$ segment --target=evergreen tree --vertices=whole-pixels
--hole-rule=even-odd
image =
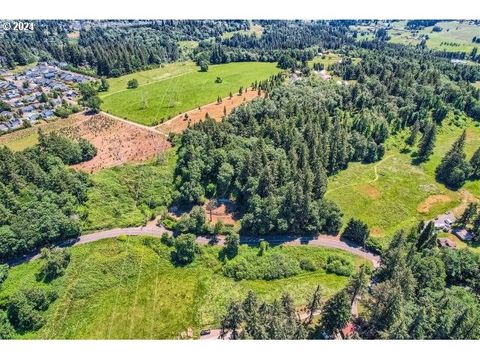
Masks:
[[[465,160],[466,156],[464,152],[464,148],[466,136],[466,131],[464,131],[460,137],[455,141],[451,149],[446,154],[439,165],[436,169],[436,176],[437,180],[444,183],[450,187],[456,189],[462,186],[470,174],[470,167],[467,161]]]
[[[418,134],[420,130],[420,123],[417,119],[411,128],[411,132],[409,137],[407,138],[406,143],[411,146],[412,146],[415,144]]]
[[[475,217],[477,213],[477,204],[472,202],[470,203],[469,203],[467,207],[459,218],[456,222],[456,225],[463,227],[467,226]]]
[[[350,298],[346,291],[341,291],[328,300],[323,309],[321,324],[321,330],[329,337],[335,337],[341,329],[342,329],[347,325],[351,318],[351,305]]]
[[[348,240],[352,241],[361,245],[361,246],[365,246],[366,242],[369,237],[369,230],[367,224],[366,224],[360,220],[351,218],[348,223],[342,235],[342,237]]]
[[[426,161],[433,152],[436,136],[436,127],[434,123],[428,123],[425,128],[424,133],[420,141],[417,154],[417,158],[421,161]]]
[[[434,221],[430,221],[421,232],[419,236],[418,237],[417,243],[416,245],[419,250],[428,248],[432,248],[437,245],[436,244],[437,242],[437,238]]]
[[[472,157],[470,161],[471,171],[471,177],[474,179],[480,179],[480,146],[475,152]]]

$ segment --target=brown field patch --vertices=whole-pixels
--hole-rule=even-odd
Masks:
[[[363,184],[359,186],[359,191],[366,196],[371,199],[377,199],[381,197],[381,193],[379,189],[375,186],[371,184]]]
[[[370,230],[370,235],[374,237],[380,237],[384,235],[384,230],[379,227],[372,227]]]
[[[224,98],[220,104],[216,102],[201,106],[200,109],[196,109],[188,111],[172,118],[157,126],[156,129],[157,129],[166,134],[173,133],[181,133],[189,126],[204,120],[207,114],[213,119],[220,122],[226,112],[227,115],[233,111],[237,107],[243,103],[251,101],[259,96],[257,90],[247,90],[242,95],[236,94],[231,98],[229,97]],[[189,118],[184,118],[186,113]]]
[[[203,207],[205,211],[206,217],[208,222],[214,224],[220,221],[224,224],[229,225],[235,225],[236,222],[234,218],[234,207],[232,204],[228,204],[222,203],[217,207],[210,212],[207,208],[206,203]]]
[[[437,194],[439,195],[431,195],[422,202],[417,206],[417,211],[420,213],[428,213],[433,205],[440,203],[444,203],[449,202],[452,200],[450,196],[442,194]]]
[[[137,163],[152,159],[157,155],[167,150],[171,145],[163,135],[153,130],[122,121],[103,114],[98,114],[89,117],[85,120],[67,128],[63,128],[59,132],[73,139],[84,138],[91,142],[97,149],[97,154],[92,160],[73,166],[73,168],[91,173],[98,171],[105,168],[116,166],[126,163]]]

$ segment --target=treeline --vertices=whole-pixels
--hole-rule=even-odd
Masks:
[[[194,56],[197,62],[206,60],[213,64],[226,63],[236,61],[260,61],[271,62],[278,61],[283,55],[287,54],[297,61],[311,60],[321,49],[337,49],[346,44],[353,44],[354,40],[349,36],[348,23],[321,21],[257,21],[263,28],[262,35],[258,37],[254,34],[234,33],[232,37],[225,39],[219,37],[214,40],[200,42],[199,46],[194,52]]]
[[[363,94],[356,100],[362,102],[361,107],[385,107],[392,130],[398,130],[413,125],[418,119],[422,126],[422,131],[427,124],[427,120],[431,116],[436,123],[440,123],[446,116],[449,108],[462,110],[475,119],[480,120],[480,91],[468,83],[480,79],[480,70],[477,66],[455,65],[422,51],[399,46],[384,45],[377,42],[369,42],[362,45],[369,50],[362,50],[358,49],[347,52],[351,56],[361,57],[361,61],[355,62],[347,58],[342,61],[331,66],[331,70],[346,80],[356,80],[358,84],[354,88],[354,92]]]
[[[0,35],[0,65],[11,68],[17,65],[25,65],[36,60],[55,60],[67,63],[75,68],[87,67],[95,69],[96,73],[101,76],[116,76],[158,65],[162,63],[176,61],[180,56],[180,49],[177,42],[183,40],[200,40],[213,36],[218,36],[227,31],[236,31],[248,28],[248,21],[218,21],[209,20],[165,21],[128,27],[116,26],[103,27],[94,25],[89,29],[82,29],[77,43],[69,40],[67,36],[68,28],[67,24],[60,22],[40,21],[35,23],[35,32],[5,32]]]
[[[46,135],[40,133],[38,145],[34,147],[21,152],[12,152],[6,147],[0,148],[0,261],[5,262],[17,256],[22,255],[38,248],[54,244],[60,241],[78,236],[80,232],[79,220],[76,214],[76,207],[86,200],[86,192],[88,184],[88,178],[86,174],[75,172],[64,165],[72,164],[91,159],[97,152],[87,141],[75,142],[54,134]]]

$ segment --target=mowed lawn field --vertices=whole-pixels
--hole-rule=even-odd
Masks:
[[[158,124],[162,121],[185,111],[216,101],[217,97],[227,97],[231,91],[235,95],[241,86],[248,87],[256,80],[264,80],[280,71],[274,63],[252,62],[232,63],[217,65],[210,65],[208,72],[200,72],[194,64],[189,62],[181,64],[174,64],[160,68],[131,74],[115,79],[110,79],[111,86],[108,92],[100,94],[103,101],[102,109],[107,112],[120,117],[146,125]],[[139,87],[135,89],[127,89],[127,81],[133,78],[138,79]],[[218,76],[223,80],[220,84],[215,81]]]
[[[318,284],[323,288],[322,299],[326,299],[347,285],[348,277],[328,274],[322,269],[311,272],[302,271],[299,275],[279,280],[235,281],[223,275],[218,246],[203,246],[201,255],[190,265],[176,268],[170,261],[172,249],[160,244],[158,239],[143,237],[121,237],[117,239],[110,239],[71,248],[71,261],[65,275],[47,284],[39,283],[34,279],[40,265],[38,260],[11,268],[8,278],[0,291],[0,302],[20,288],[39,286],[56,289],[58,297],[45,314],[47,324],[39,330],[22,335],[23,338],[55,339],[159,339],[178,338],[180,333],[191,327],[197,337],[202,328],[217,327],[229,301],[233,299],[243,299],[249,289],[256,291],[261,298],[272,301],[286,291],[292,295],[297,306],[305,305]],[[364,260],[339,250],[301,246],[272,247],[269,251],[275,251],[300,259],[308,258],[317,265],[324,264],[329,255],[339,255],[349,259],[359,266]],[[242,246],[239,255],[257,254],[258,249]]]
[[[351,163],[347,169],[330,178],[326,197],[337,202],[344,214],[344,224],[352,217],[361,219],[369,225],[372,235],[382,240],[383,245],[388,244],[389,239],[397,230],[411,226],[421,219],[426,220],[432,219],[444,212],[455,208],[469,200],[474,196],[480,199],[480,190],[479,181],[468,181],[460,191],[452,191],[435,181],[435,170],[442,158],[465,127],[467,131],[466,153],[468,160],[480,143],[480,126],[470,120],[464,120],[460,126],[446,124],[439,129],[434,153],[428,162],[418,166],[412,164],[412,158],[410,153],[401,153],[403,140],[395,138],[388,144],[389,149],[381,161],[371,164]]]

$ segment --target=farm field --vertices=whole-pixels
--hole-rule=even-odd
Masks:
[[[195,67],[183,72],[175,68],[179,72],[176,76],[165,75],[165,67],[154,70],[132,74],[112,80],[110,91],[102,94],[102,109],[114,115],[146,125],[158,124],[164,120],[181,113],[215,101],[218,96],[225,97],[231,92],[236,93],[241,86],[246,87],[256,80],[263,80],[280,71],[274,63],[244,62],[209,66],[208,72],[201,72]],[[126,82],[133,77],[139,81],[139,87],[135,89],[126,89]],[[221,83],[214,82],[218,76],[222,79]],[[188,69],[193,63],[188,63],[184,66]]]
[[[370,227],[372,236],[380,238],[383,244],[387,244],[389,239],[397,230],[411,226],[421,219],[428,220],[443,212],[456,208],[456,212],[460,211],[466,203],[474,197],[480,198],[480,194],[478,182],[467,182],[461,190],[455,192],[436,182],[434,173],[436,167],[457,137],[461,134],[462,128],[451,124],[446,124],[440,129],[437,139],[435,151],[428,162],[419,166],[412,165],[410,154],[400,153],[401,145],[395,145],[393,138],[383,160],[373,164],[351,163],[347,169],[330,178],[326,197],[337,202],[344,214],[344,224],[352,217],[359,218],[367,223]],[[480,128],[468,119],[462,126],[467,127],[467,141],[466,148],[467,158],[471,157],[474,151],[480,144]]]
[[[72,259],[65,275],[47,284],[36,282],[35,275],[40,265],[38,260],[12,268],[9,275],[0,292],[0,302],[18,289],[24,287],[37,286],[55,289],[59,297],[45,313],[47,323],[38,331],[24,334],[22,338],[59,339],[158,339],[178,338],[180,333],[192,327],[194,336],[198,338],[200,329],[219,326],[219,319],[230,299],[243,298],[250,289],[256,291],[260,298],[272,300],[286,291],[292,295],[296,306],[303,306],[319,283],[323,288],[323,301],[344,287],[348,281],[348,277],[329,274],[322,269],[311,272],[303,271],[298,275],[278,280],[249,280],[235,281],[222,275],[222,264],[218,258],[219,247],[202,247],[202,254],[190,265],[183,267],[175,267],[170,260],[171,249],[159,243],[158,239],[142,237],[122,237],[118,239],[105,240],[72,248]],[[268,251],[277,252],[298,259],[310,258],[316,265],[322,265],[331,254],[349,259],[358,266],[362,260],[338,250],[288,246],[272,248]],[[258,249],[242,246],[238,256],[257,253]]]
[[[83,230],[86,231],[119,227],[138,226],[142,225],[168,206],[172,202],[173,188],[173,175],[176,158],[175,152],[172,148],[157,159],[138,165],[131,164],[102,170],[91,176],[92,185],[87,192],[87,200],[80,210]]]

